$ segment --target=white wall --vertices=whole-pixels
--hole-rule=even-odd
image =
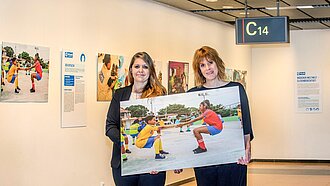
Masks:
[[[330,46],[330,30],[311,30],[307,31],[291,31],[291,43],[286,45],[256,46],[252,48],[252,83],[251,88],[253,102],[251,104],[253,111],[252,115],[254,130],[256,137],[253,143],[253,158],[258,159],[309,159],[330,160],[330,147],[329,149],[330,137],[329,133],[330,129],[329,121],[330,119],[330,100],[328,95],[330,95],[330,74],[327,72],[330,68],[330,60],[329,56]],[[315,114],[301,114],[296,112],[295,107],[295,82],[296,72],[301,70],[321,72],[322,86],[323,112]]]
[[[251,47],[235,45],[233,27],[160,5],[153,2],[138,0],[99,0],[95,1],[81,0],[52,0],[48,1],[40,0],[21,1],[17,0],[1,0],[0,13],[0,41],[39,45],[50,47],[51,53],[49,92],[49,101],[45,104],[26,104],[0,103],[0,185],[13,186],[59,186],[69,186],[73,185],[86,186],[98,186],[102,180],[107,185],[113,185],[109,163],[112,143],[104,136],[104,129],[105,117],[109,103],[96,103],[96,52],[108,52],[114,54],[124,55],[127,63],[133,54],[139,51],[147,51],[154,59],[165,62],[163,71],[167,72],[167,60],[191,61],[194,50],[204,45],[209,45],[217,49],[229,68],[233,68],[251,71]],[[87,127],[81,128],[60,128],[60,52],[62,48],[76,50],[84,50],[88,56],[94,56],[87,62],[87,102],[88,108]],[[184,175],[178,176],[169,175],[168,183],[193,175],[191,170],[186,170]],[[194,86],[192,76],[190,82],[190,87]]]

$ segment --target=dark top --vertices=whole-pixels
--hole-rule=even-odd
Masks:
[[[120,134],[120,101],[125,101],[129,100],[132,90],[132,86],[126,86],[128,87],[121,88],[116,90],[111,101],[108,112],[106,122],[106,129],[105,133],[110,139],[113,143],[112,157],[111,162],[111,167],[115,168],[119,168],[120,167],[121,159],[121,155]]]
[[[252,129],[250,113],[248,101],[248,99],[244,88],[240,83],[236,82],[229,82],[229,83],[223,86],[214,88],[207,88],[203,86],[191,88],[191,89],[187,91],[190,92],[206,90],[221,88],[231,87],[235,86],[239,86],[240,102],[241,106],[242,118],[243,129],[244,135],[250,134],[250,139],[251,141],[254,137]]]

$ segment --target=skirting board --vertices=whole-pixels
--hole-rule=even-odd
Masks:
[[[187,178],[173,183],[168,184],[165,186],[180,186],[180,185],[195,181],[195,177],[189,177],[191,178]]]

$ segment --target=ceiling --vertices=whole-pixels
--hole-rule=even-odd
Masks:
[[[270,17],[277,16],[277,4],[279,4],[279,16],[289,16],[290,30],[320,29],[330,29],[330,0],[220,0],[213,2],[209,2],[206,0],[153,0],[167,5],[168,5],[206,17],[234,25],[235,23],[235,18],[240,18],[245,17],[245,2],[247,1],[247,17]]]

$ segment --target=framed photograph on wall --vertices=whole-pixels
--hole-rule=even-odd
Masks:
[[[163,73],[164,75],[163,70],[163,65],[162,61],[160,61],[154,60],[154,64],[156,72],[157,77],[160,83],[163,85],[163,75],[164,77]]]
[[[49,76],[50,54],[50,48],[34,45],[29,45],[16,43],[4,42],[2,44],[2,55],[1,66],[3,67],[1,75],[1,83],[2,87],[0,99],[1,102],[39,102],[43,103],[48,102]]]
[[[168,76],[168,94],[172,94],[183,93],[187,91],[188,89],[188,85],[189,67],[189,63],[183,62],[181,62],[169,61]]]
[[[233,70],[233,80],[234,82],[238,82],[242,84],[244,87],[246,89],[247,71],[239,70]]]
[[[97,64],[97,101],[111,101],[114,91],[119,88],[129,85],[128,74],[128,69],[124,67],[124,57],[119,55],[115,55],[106,53],[98,53]]]
[[[226,67],[225,72],[226,75],[225,80],[228,81],[232,81],[241,83],[244,87],[246,89],[247,84],[246,80],[247,82],[247,71],[234,69],[227,69]]]

